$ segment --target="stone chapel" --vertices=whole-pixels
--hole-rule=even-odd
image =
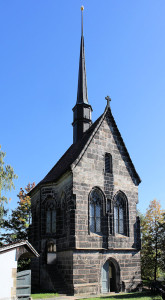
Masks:
[[[83,28],[82,21],[77,99],[76,103],[73,109],[73,143],[51,170],[35,187],[30,193],[32,206],[32,223],[29,238],[31,243],[40,255],[39,259],[33,259],[31,264],[32,272],[32,288],[47,291],[54,291],[73,294],[80,293],[104,293],[135,290],[141,286],[140,251],[141,244],[140,235],[140,224],[136,208],[138,201],[138,186],[141,181],[137,173],[123,140],[112,114],[110,106],[110,98],[106,96],[107,104],[104,111],[98,119],[93,123],[91,118],[92,108],[88,100],[85,59]],[[82,9],[82,20],[83,22],[83,7]]]

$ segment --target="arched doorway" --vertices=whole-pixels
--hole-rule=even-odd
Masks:
[[[102,284],[102,293],[115,292],[119,292],[120,288],[120,271],[119,266],[116,260],[111,258],[110,259],[106,261],[102,267],[102,274],[101,278]]]

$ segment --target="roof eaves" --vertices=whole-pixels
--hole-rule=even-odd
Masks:
[[[29,246],[27,247],[31,249],[30,250],[34,253],[36,257],[39,257],[40,255],[38,253],[33,247],[27,240],[22,240],[24,241],[17,242],[10,244],[4,246],[0,248],[0,252],[3,252],[11,250],[15,248],[17,248],[23,246]]]
[[[127,155],[129,159],[132,166],[132,170],[133,168],[134,173],[136,176],[138,181],[137,184],[138,185],[141,183],[141,179],[138,174],[133,163],[128,151],[123,139],[117,125],[113,116],[111,112],[111,114],[112,118],[118,132],[120,138],[122,142]]]
[[[44,179],[53,169],[56,165],[57,165],[58,161],[47,174],[32,190],[27,194],[31,197],[34,193],[35,193],[41,188],[43,187],[41,186],[44,186],[48,184],[49,186],[49,184],[53,184],[56,182],[54,181],[44,181]],[[71,168],[69,165],[67,169],[66,167],[66,169],[63,173],[56,177],[56,181],[57,180],[62,176],[68,171],[71,171],[72,172]]]

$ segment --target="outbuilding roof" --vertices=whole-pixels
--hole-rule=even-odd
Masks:
[[[27,250],[31,252],[37,257],[41,256],[38,253],[30,243],[26,240],[22,240],[14,243],[12,243],[8,244],[1,247],[0,248],[0,254],[4,253],[5,252],[10,251],[16,248],[18,248],[24,246],[29,249]]]

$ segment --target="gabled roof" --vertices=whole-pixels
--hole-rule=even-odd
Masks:
[[[126,147],[117,126],[110,109],[109,105],[107,105],[104,112],[92,125],[84,134],[82,138],[78,142],[71,145],[70,147],[59,160],[55,165],[44,178],[44,179],[39,182],[29,194],[30,195],[41,186],[46,184],[55,182],[58,179],[63,175],[66,171],[71,170],[75,167],[80,160],[83,154],[87,148],[94,136],[98,129],[101,125],[106,116],[109,116],[113,125],[113,127],[115,130],[115,135],[117,135],[123,147],[124,151],[124,157],[127,157],[128,165],[126,165],[131,177],[133,175],[136,179],[137,183],[135,184],[137,185],[142,181],[136,171]],[[131,172],[130,174],[130,170],[131,168]],[[120,148],[119,151],[121,152]]]
[[[39,254],[38,253],[30,243],[26,240],[24,240],[17,242],[8,244],[1,247],[0,248],[0,254],[4,253],[4,252],[12,250],[16,248],[22,247],[23,246],[27,247],[29,251],[30,251],[37,257],[39,257]]]
[[[35,186],[33,190],[30,191],[29,195],[30,195],[40,186],[48,183],[52,183],[56,181],[59,177],[63,175],[66,171],[71,170],[71,166],[73,162],[77,159],[81,152],[84,148],[86,144],[100,120],[102,116],[100,116],[84,134],[82,138],[75,143],[72,144],[69,148],[59,160],[55,165],[43,179]]]
[[[83,155],[98,129],[107,115],[110,120],[113,128],[113,132],[112,133],[114,137],[114,138],[116,142],[116,138],[115,138],[116,136],[118,141],[119,139],[123,149],[123,152],[120,147],[120,145],[118,148],[118,143],[116,143],[117,146],[120,153],[122,157],[125,162],[126,167],[135,185],[139,185],[141,181],[141,180],[134,166],[126,147],[119,130],[117,126],[111,111],[109,103],[110,97],[107,102],[107,105],[103,114],[94,124],[98,121],[98,122],[92,132],[88,140],[80,154],[77,158],[75,162],[74,161],[74,166],[72,166],[72,168],[76,166],[80,160],[82,156]],[[134,180],[136,177],[136,181]]]

